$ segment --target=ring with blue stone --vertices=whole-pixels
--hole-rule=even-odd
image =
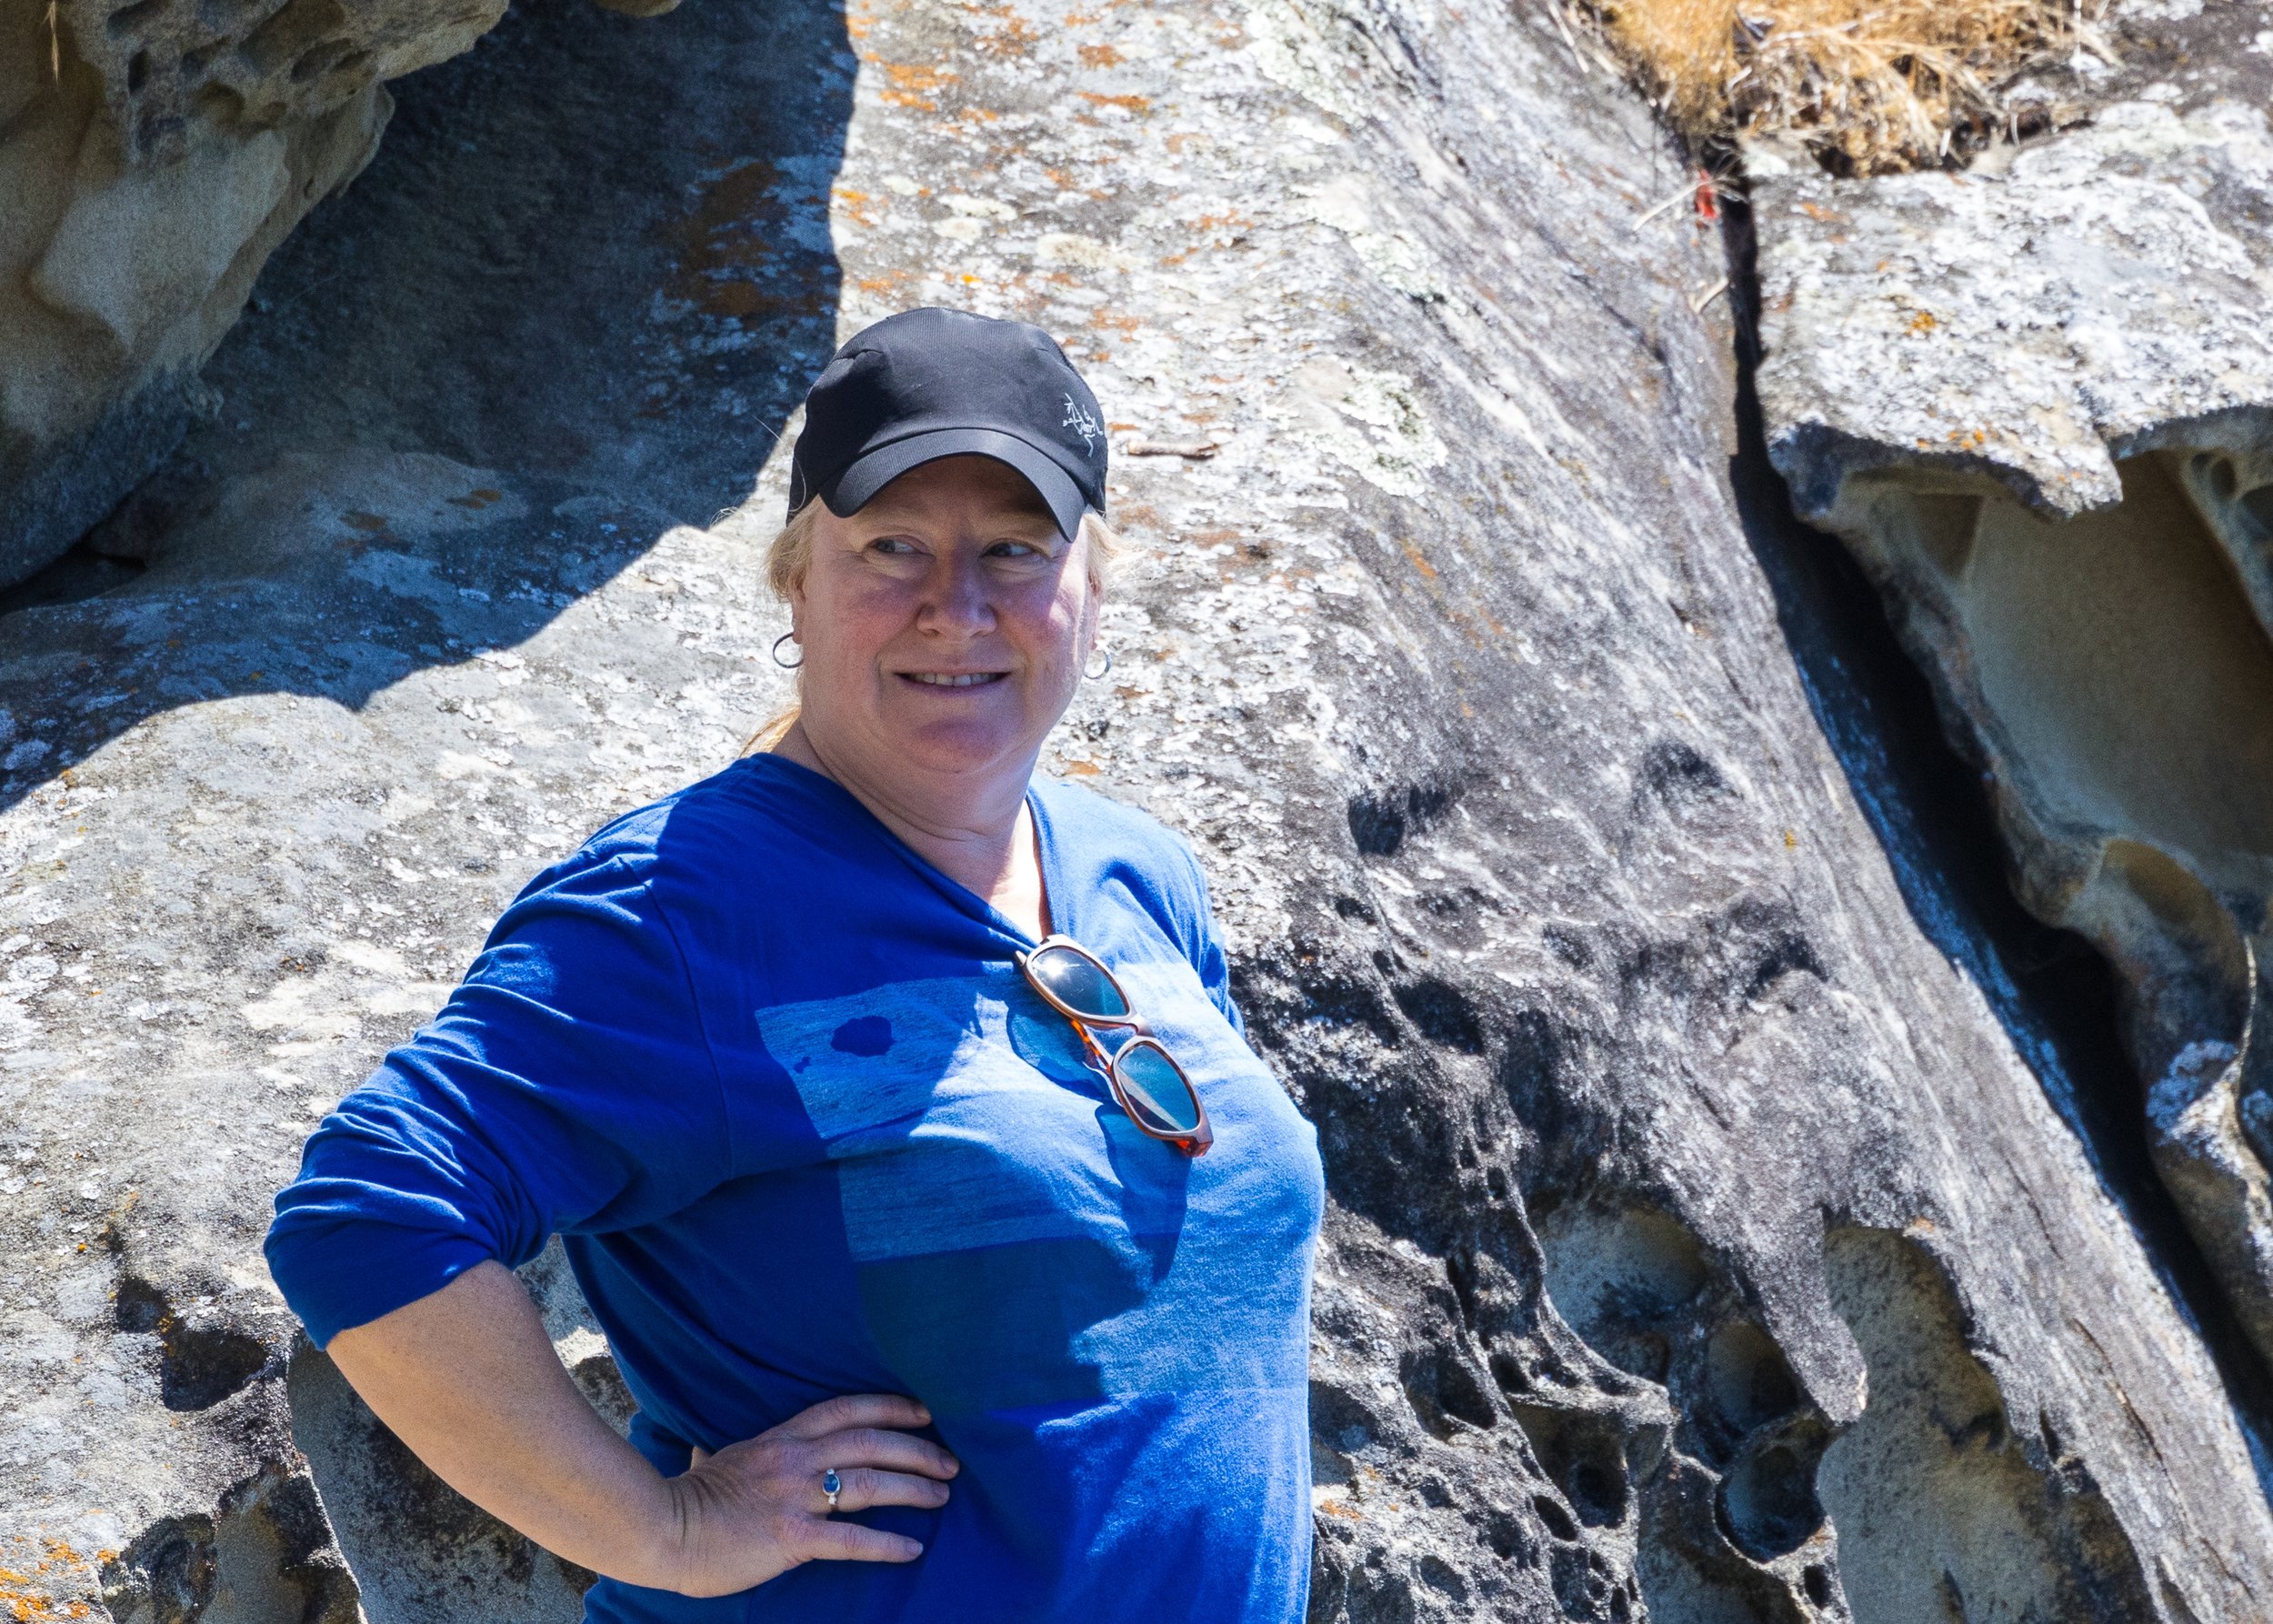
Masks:
[[[822,1475],[821,1486],[830,1511],[834,1513],[837,1509],[842,1483],[838,1473],[834,1468],[826,1469]]]

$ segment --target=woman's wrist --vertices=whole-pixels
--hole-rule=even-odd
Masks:
[[[609,1532],[616,1536],[608,1562],[586,1564],[603,1576],[642,1588],[678,1591],[688,1570],[689,1535],[695,1522],[694,1495],[696,1487],[688,1477],[665,1478],[642,1459],[642,1480],[619,1516],[609,1519]]]

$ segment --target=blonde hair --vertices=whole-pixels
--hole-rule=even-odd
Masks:
[[[765,564],[766,582],[776,597],[786,603],[801,588],[810,563],[812,542],[823,505],[816,496],[796,511],[776,534],[767,549]],[[1101,594],[1106,582],[1109,564],[1124,550],[1122,541],[1099,514],[1085,510],[1076,536],[1087,544],[1087,578],[1092,595]],[[796,699],[763,725],[751,737],[740,754],[746,756],[773,750],[797,719],[802,707]]]

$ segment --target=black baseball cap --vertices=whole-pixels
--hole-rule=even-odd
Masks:
[[[1086,508],[1104,513],[1107,448],[1103,417],[1095,397],[1056,341],[1036,326],[928,306],[900,313],[866,328],[842,346],[808,391],[806,421],[793,452],[788,509],[793,516],[816,495],[840,518],[857,512],[895,477],[926,462],[958,455],[982,455],[1005,463],[1025,476],[1046,503],[1064,536],[1073,539]]]

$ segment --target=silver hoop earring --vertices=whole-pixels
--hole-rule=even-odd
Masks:
[[[796,636],[794,631],[781,635],[772,647],[772,657],[776,664],[782,668],[791,670],[798,669],[804,664],[802,651],[796,660],[786,660],[781,657],[781,648],[784,644],[791,641]]]
[[[1113,667],[1114,657],[1112,650],[1108,647],[1102,650],[1103,665],[1095,670],[1084,669],[1083,676],[1086,680],[1095,681],[1100,680],[1109,673]]]

